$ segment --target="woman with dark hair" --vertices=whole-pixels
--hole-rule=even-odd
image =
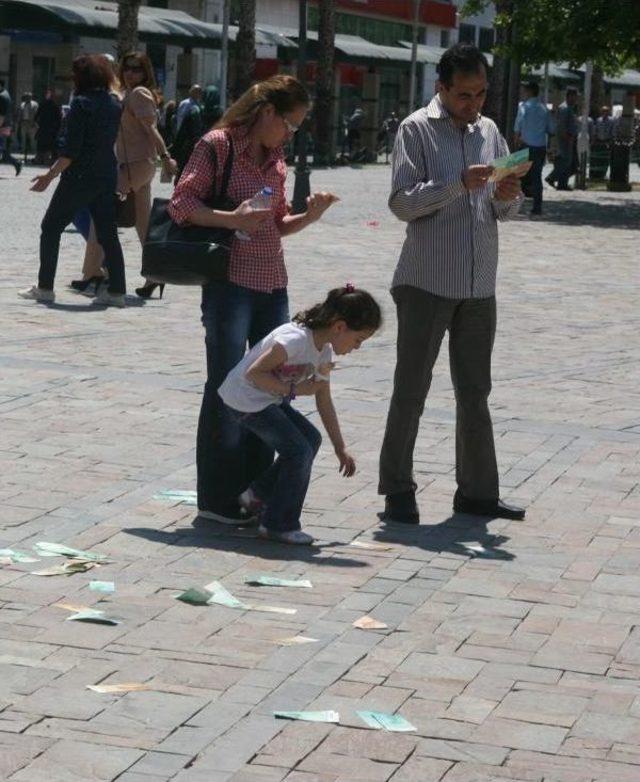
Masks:
[[[157,156],[161,158],[163,167],[170,176],[174,175],[177,169],[176,163],[170,156],[164,140],[157,127],[158,113],[158,102],[153,68],[147,55],[139,52],[133,52],[124,56],[120,63],[118,77],[123,88],[122,117],[116,145],[116,152],[118,163],[118,192],[124,195],[133,192],[135,200],[135,226],[141,245],[146,237],[151,207],[151,183],[155,174]],[[99,247],[89,240],[83,268],[84,281],[98,278],[102,273],[102,254]],[[155,286],[146,285],[136,289],[136,294],[148,299]]]
[[[291,138],[305,118],[309,107],[309,97],[303,85],[292,76],[278,75],[253,85],[226,112],[216,126],[198,142],[180,178],[169,206],[169,214],[177,223],[211,227],[224,227],[244,233],[245,240],[234,236],[231,246],[228,281],[203,285],[202,310],[207,358],[207,376],[197,434],[198,504],[200,516],[226,523],[244,523],[251,517],[254,508],[241,509],[239,498],[251,482],[273,462],[273,451],[253,435],[243,433],[238,424],[224,407],[217,391],[229,371],[242,359],[247,345],[252,346],[289,319],[286,274],[281,237],[299,231],[318,219],[336,199],[331,193],[316,193],[308,198],[306,213],[290,215],[285,195],[286,166],[281,145]],[[230,155],[233,161],[226,195],[239,206],[233,211],[214,210],[206,205],[214,184],[219,192],[223,171]],[[252,209],[251,198],[265,188],[272,189],[271,204],[267,209]]]
[[[34,178],[32,190],[42,193],[59,174],[60,180],[42,222],[40,244],[40,266],[38,284],[18,293],[22,298],[51,303],[56,299],[53,289],[58,260],[61,234],[77,213],[85,206],[89,208],[95,226],[97,237],[105,252],[105,264],[109,273],[108,290],[102,289],[95,301],[100,304],[125,307],[125,274],[123,256],[115,221],[116,161],[114,153],[114,145],[120,123],[121,109],[117,99],[109,93],[112,76],[110,63],[103,55],[82,55],[74,60],[72,66],[74,93],[61,142],[60,155],[49,171]]]

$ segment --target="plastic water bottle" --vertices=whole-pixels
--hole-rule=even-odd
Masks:
[[[271,209],[271,205],[273,194],[273,187],[265,186],[252,197],[250,201],[250,206],[252,210],[267,210]],[[246,241],[250,241],[252,236],[241,230],[236,230],[235,234],[237,238]]]

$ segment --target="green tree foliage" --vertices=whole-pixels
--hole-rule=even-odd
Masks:
[[[547,61],[567,61],[575,67],[590,59],[606,73],[613,73],[625,66],[640,66],[640,0],[509,0],[501,2],[495,23],[497,28],[511,28],[514,32],[512,43],[505,45],[503,53],[514,57],[523,64],[538,66]],[[472,15],[491,5],[491,0],[467,0],[463,9],[464,15]]]

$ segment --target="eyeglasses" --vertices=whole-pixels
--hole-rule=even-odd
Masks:
[[[286,128],[289,133],[294,134],[299,130],[300,125],[296,125],[288,120],[287,118],[282,115],[280,116]]]
[[[135,72],[140,73],[144,72],[144,68],[142,66],[138,65],[128,64],[130,65],[124,65],[123,70],[123,72]]]

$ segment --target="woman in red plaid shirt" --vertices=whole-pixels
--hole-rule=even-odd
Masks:
[[[338,199],[330,193],[314,193],[308,199],[306,213],[290,215],[285,193],[286,165],[281,146],[291,138],[305,118],[309,107],[309,96],[303,85],[292,76],[278,75],[253,85],[230,107],[214,128],[199,141],[179,180],[169,207],[170,216],[178,223],[231,228],[251,236],[250,242],[234,238],[231,248],[228,281],[211,283],[203,287],[202,310],[207,358],[207,376],[198,426],[197,445],[197,483],[199,516],[224,523],[239,524],[253,521],[252,508],[240,508],[239,498],[247,486],[273,462],[273,453],[254,435],[244,433],[225,410],[217,390],[228,373],[244,356],[247,346],[251,347],[278,326],[289,320],[286,273],[281,237],[299,231],[319,219],[326,209]],[[205,205],[215,177],[218,192],[226,160],[230,152],[234,159],[226,195],[239,206],[233,211],[213,210]],[[249,200],[265,187],[272,188],[271,208],[265,210],[253,210]]]

